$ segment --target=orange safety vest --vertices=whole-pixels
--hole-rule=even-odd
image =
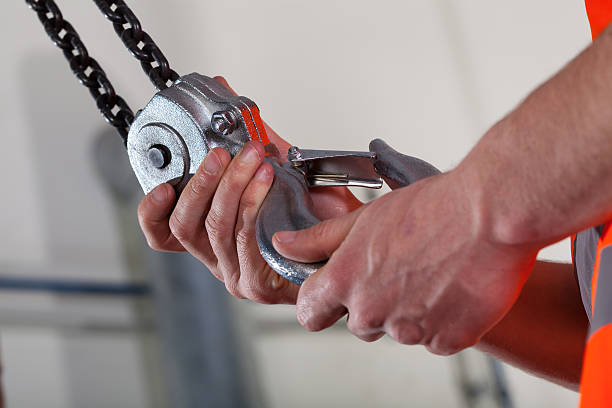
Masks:
[[[590,307],[591,311],[589,334],[585,351],[580,388],[581,394],[581,408],[612,407],[612,223],[608,222],[599,230],[599,234],[592,277]]]
[[[612,222],[608,222],[596,230],[598,237],[591,283],[590,304],[586,304],[588,313],[590,308],[590,327],[584,356],[580,389],[581,395],[580,408],[612,407]],[[612,22],[612,0],[585,0],[586,8],[590,24],[593,40]]]

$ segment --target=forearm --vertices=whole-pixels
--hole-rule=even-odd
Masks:
[[[587,227],[604,222],[612,215],[612,136],[612,30],[608,29],[596,42],[577,57],[561,71],[535,91],[516,109],[489,131],[457,169],[460,179],[473,198],[473,207],[479,221],[479,225],[491,239],[510,244],[523,244],[539,248]]]
[[[579,290],[574,278],[572,265],[546,262],[537,262],[517,301],[507,315],[482,338],[477,348],[531,373],[570,388],[577,390],[580,378],[585,339],[588,326],[588,321],[581,302]]]

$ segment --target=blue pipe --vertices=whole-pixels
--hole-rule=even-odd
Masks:
[[[127,283],[94,282],[85,280],[67,279],[27,278],[4,276],[0,276],[0,290],[31,291],[43,291],[61,294],[82,295],[99,295],[122,296],[144,296],[150,294],[150,286],[143,284]]]

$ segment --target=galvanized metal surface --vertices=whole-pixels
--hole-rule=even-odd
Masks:
[[[143,110],[138,113],[129,131],[127,147],[130,162],[145,193],[165,182],[171,183],[180,193],[207,154],[213,147],[222,147],[234,156],[248,140],[267,141],[257,106],[248,98],[237,96],[214,79],[194,73],[178,79],[173,86],[157,93]],[[315,150],[301,150],[294,146],[288,152],[286,162],[282,159],[273,145],[269,144],[266,150],[269,154],[266,160],[274,167],[275,179],[257,217],[256,234],[259,251],[272,269],[293,283],[300,284],[325,263],[301,263],[283,257],[272,246],[272,237],[277,231],[306,229],[320,222],[314,213],[308,187],[325,186],[357,186],[378,188],[382,186],[382,175],[396,187],[439,173],[432,165],[418,159],[400,154],[381,141],[377,140],[371,143],[370,152]]]
[[[296,172],[295,167],[289,163],[280,164],[272,162],[275,172],[275,180],[259,212],[256,226],[257,240],[260,252],[268,264],[278,273],[290,281],[299,285],[326,263],[325,262],[309,263],[302,263],[285,258],[276,251],[272,244],[272,237],[276,232],[286,230],[298,230],[308,228],[320,222],[314,213],[313,203],[309,195],[307,179],[300,173]],[[378,173],[396,188],[410,184],[419,180],[440,173],[435,167],[419,159],[401,154],[393,149],[380,139],[376,139],[370,143],[372,161],[371,163]]]
[[[171,87],[157,93],[142,111],[138,113],[129,131],[127,148],[130,162],[145,193],[149,192],[158,185],[167,182],[173,184],[180,192],[195,172],[207,153],[216,146],[226,149],[233,157],[250,138],[249,127],[257,127],[252,119],[243,117],[239,108],[250,110],[255,107],[254,103],[246,98],[233,95],[230,91],[214,79],[196,74],[189,74],[181,78]],[[232,126],[234,130],[224,135],[225,127],[221,133],[213,131],[213,116],[217,117],[222,112],[232,112],[234,118],[240,118]],[[149,150],[157,146],[164,146],[169,153],[169,162],[163,167],[159,168],[149,159]]]

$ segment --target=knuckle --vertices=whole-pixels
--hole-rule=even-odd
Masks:
[[[234,195],[238,192],[242,191],[244,187],[243,182],[239,177],[241,172],[239,171],[233,171],[225,177],[223,177],[219,183],[218,189],[222,194],[227,195]]]
[[[205,264],[209,270],[212,275],[218,280],[221,282],[225,283],[225,280],[223,275],[219,270],[217,262],[209,261],[208,260]]]
[[[249,231],[244,228],[240,228],[236,233],[235,239],[236,239],[237,246],[240,248],[247,248],[252,242],[252,236]]]
[[[360,337],[360,339],[366,342],[374,342],[378,340],[384,336],[384,332],[379,332],[381,333],[377,333],[369,335],[364,337]]]
[[[347,326],[352,333],[361,338],[363,337],[367,337],[373,333],[378,331],[383,325],[383,319],[376,317],[373,313],[366,311],[357,311],[349,314],[349,318],[347,322]]]
[[[146,238],[148,246],[152,249],[156,251],[162,251],[164,248],[163,249],[162,244],[160,241],[157,237],[148,237]]]
[[[325,266],[325,278],[317,282],[320,290],[327,294],[330,299],[350,299],[351,307],[354,312],[359,313],[363,308],[359,309],[355,309],[355,305],[359,305],[359,302],[352,298],[351,292],[354,287],[355,283],[353,274],[346,272],[356,270],[352,260],[343,256],[342,258],[331,259]]]
[[[284,303],[288,301],[292,298],[292,292],[291,283],[279,275],[270,271],[266,272],[256,268],[244,267],[241,270],[238,286],[243,294],[249,299],[261,304],[273,304]]]
[[[190,195],[199,197],[203,195],[207,194],[207,189],[206,187],[210,180],[209,179],[210,176],[202,170],[198,169],[195,174],[187,185]]]
[[[420,325],[414,323],[410,321],[405,320],[401,320],[395,322],[391,324],[390,333],[389,333],[394,340],[401,344],[407,345],[411,345],[418,344],[422,343],[423,339],[424,332]]]
[[[415,322],[423,322],[427,317],[429,310],[427,306],[423,303],[419,302],[411,302],[411,304],[405,306],[403,310],[403,315],[407,317],[410,321]]]
[[[316,242],[323,239],[329,235],[332,231],[332,226],[331,222],[323,221],[310,230],[312,236],[310,238],[314,240]]]
[[[319,322],[315,319],[314,319],[310,313],[305,311],[302,309],[298,309],[296,313],[298,321],[302,327],[311,332],[317,332],[323,330],[324,326]]]
[[[361,334],[357,334],[353,333],[356,337],[365,342],[374,342],[379,339],[384,335],[384,333],[378,332],[371,332],[373,333]]]
[[[273,298],[270,293],[263,288],[258,286],[249,286],[244,289],[244,294],[246,298],[257,303],[266,304],[273,304]]]
[[[431,341],[427,345],[427,349],[434,354],[445,356],[453,355],[469,347],[473,346],[476,342],[471,337],[463,335],[456,335],[443,333],[439,333],[433,337]]]
[[[246,298],[241,292],[238,287],[237,281],[234,279],[225,279],[225,285],[228,292],[233,296],[240,299],[244,299]]]
[[[212,149],[212,151],[217,157],[221,163],[223,167],[227,166],[231,161],[232,157],[229,152],[224,148],[220,147],[216,147]]]
[[[140,225],[143,230],[146,228],[147,222],[147,214],[146,209],[144,203],[144,199],[139,205],[137,211],[137,215],[138,221]]]
[[[270,273],[266,279],[266,285],[273,291],[278,292],[282,292],[287,290],[292,284],[291,282],[280,275],[276,273]]]
[[[323,328],[318,324],[314,322],[310,319],[302,320],[298,319],[302,327],[311,332],[317,332],[322,330]]]
[[[169,226],[170,230],[175,237],[181,242],[185,241],[189,241],[193,238],[195,231],[193,227],[184,222],[183,218],[175,213],[173,213],[169,221]]]
[[[208,234],[212,239],[216,240],[220,240],[228,235],[228,228],[226,224],[223,220],[223,216],[219,212],[217,209],[211,208],[205,221],[205,227]]]
[[[242,196],[240,200],[240,205],[243,210],[243,211],[247,211],[251,210],[256,209],[259,207],[260,203],[257,196],[256,195],[252,193],[247,191]]]

